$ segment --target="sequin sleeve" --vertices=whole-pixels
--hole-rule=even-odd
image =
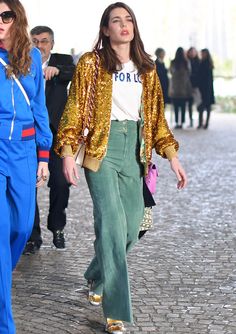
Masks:
[[[168,147],[172,147],[172,150],[178,151],[179,145],[174,136],[167,123],[164,112],[164,104],[162,91],[159,79],[157,75],[155,69],[149,73],[144,81],[144,89],[146,105],[146,127],[150,129],[151,127],[151,131],[146,131],[147,138],[146,139],[147,141],[151,141],[152,143],[151,147],[155,148],[157,154],[158,154],[164,158],[168,158],[166,154]],[[148,157],[152,152],[147,152]]]
[[[74,154],[78,145],[79,139],[82,134],[83,124],[85,117],[85,112],[87,105],[89,89],[92,80],[93,70],[94,56],[90,53],[86,53],[80,60],[78,63],[72,79],[68,99],[62,117],[60,121],[55,148],[55,152],[61,156],[63,146],[70,145]]]

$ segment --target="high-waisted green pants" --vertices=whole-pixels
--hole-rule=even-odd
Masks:
[[[133,322],[127,263],[127,253],[135,243],[138,238],[140,223],[143,217],[144,210],[142,168],[139,160],[139,127],[136,121],[112,121],[108,144],[107,153],[98,172],[93,172],[85,168],[85,175],[93,202],[95,231],[96,238],[94,243],[95,251],[95,256],[89,266],[85,274],[85,279],[94,281],[93,290],[95,293],[103,295],[103,311],[106,318],[118,319],[129,322]]]

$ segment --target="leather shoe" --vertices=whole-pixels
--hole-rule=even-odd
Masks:
[[[65,243],[64,232],[61,230],[55,230],[57,231],[53,231],[53,243],[57,249],[64,249],[65,247]]]
[[[36,251],[40,249],[41,245],[41,243],[36,241],[28,241],[24,249],[23,254],[26,255],[35,254]]]

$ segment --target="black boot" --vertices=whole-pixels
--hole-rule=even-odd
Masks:
[[[203,113],[203,112],[204,111],[199,111],[199,123],[197,128],[199,129],[202,128]]]
[[[53,243],[57,249],[65,249],[65,243],[64,232],[61,230],[57,230],[53,231]]]
[[[204,127],[204,129],[207,129],[209,125],[210,114],[211,110],[209,109],[207,109],[207,114],[206,123]]]

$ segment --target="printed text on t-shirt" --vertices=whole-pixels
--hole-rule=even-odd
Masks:
[[[136,73],[128,73],[118,72],[120,73],[115,73],[114,76],[115,81],[126,82],[134,82],[141,83],[140,76]]]

